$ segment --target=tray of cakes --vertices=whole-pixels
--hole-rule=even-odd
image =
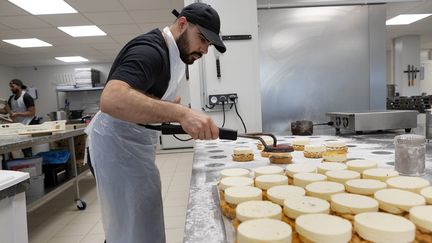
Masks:
[[[247,243],[252,242],[290,242],[303,243],[310,242],[337,243],[349,242],[353,243],[362,242],[432,242],[432,187],[428,181],[422,178],[401,176],[395,171],[387,168],[377,168],[378,162],[366,159],[345,160],[347,149],[343,143],[333,142],[326,145],[308,146],[307,142],[301,140],[296,143],[296,151],[303,151],[305,158],[322,158],[321,163],[289,163],[285,165],[276,164],[251,168],[234,168],[221,170],[221,179],[215,189],[225,229],[227,242]],[[330,152],[325,159],[326,152]]]

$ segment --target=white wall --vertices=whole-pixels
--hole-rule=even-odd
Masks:
[[[421,94],[420,89],[419,78],[418,74],[414,84],[415,85],[408,86],[408,74],[403,72],[407,69],[408,65],[414,65],[415,68],[420,69],[420,36],[416,35],[410,36],[402,36],[394,39],[394,71],[394,77],[396,88],[396,92],[399,92],[401,96],[415,96]]]
[[[420,89],[422,93],[427,93],[428,95],[432,95],[432,60],[428,60],[428,51],[422,51],[421,54],[421,63],[424,67],[424,79],[419,81],[420,83]]]
[[[74,68],[90,67],[99,70],[101,73],[101,83],[105,83],[112,63],[105,63],[103,64],[84,64],[78,65],[56,66],[43,66],[35,68],[31,67],[19,68],[15,69],[16,78],[20,79],[29,87],[37,88],[39,97],[35,102],[37,116],[43,117],[45,122],[48,120],[47,113],[58,110],[57,104],[56,89],[57,84],[66,82],[73,77]],[[100,94],[100,92],[87,92],[87,99],[96,100]],[[64,101],[60,101],[60,106],[64,107]],[[59,97],[63,98],[63,93]],[[71,103],[71,109],[74,104]]]
[[[16,78],[15,74],[15,70],[12,68],[4,66],[0,66],[0,98],[4,99],[8,99],[11,94],[9,87],[9,83],[12,79]]]
[[[200,111],[205,104],[201,100],[201,92],[206,92],[209,94],[216,94],[237,93],[239,98],[237,106],[239,112],[247,126],[248,132],[258,132],[262,130],[260,86],[259,73],[257,9],[256,1],[244,0],[228,1],[230,0],[207,0],[201,1],[209,4],[218,11],[221,21],[221,31],[222,35],[252,35],[252,40],[226,41],[224,42],[227,48],[227,52],[220,56],[221,72],[222,77],[219,80],[216,76],[216,72],[214,48],[209,48],[209,52],[203,60],[205,68],[204,76],[207,86],[207,90],[201,90],[199,64],[198,62],[190,66],[190,78],[188,83],[190,90],[192,108]],[[243,127],[233,108],[232,110],[226,112],[226,120],[225,127],[235,129],[243,133]],[[220,127],[222,124],[223,114],[220,110],[219,112],[207,112],[215,121]],[[195,1],[185,0],[185,6]]]

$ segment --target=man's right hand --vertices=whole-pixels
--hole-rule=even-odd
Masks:
[[[186,107],[187,110],[179,121],[183,129],[194,139],[206,140],[217,139],[219,136],[219,129],[214,122],[210,117],[204,114],[193,110]]]

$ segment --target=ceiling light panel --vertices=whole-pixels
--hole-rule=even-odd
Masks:
[[[52,46],[51,44],[36,38],[27,38],[25,39],[7,39],[3,40],[3,41],[8,43],[22,48],[41,47],[45,47]]]
[[[89,25],[85,26],[75,26],[59,27],[57,28],[68,34],[74,37],[96,36],[106,36],[106,33],[101,30],[101,29],[94,25]]]
[[[14,4],[28,12],[34,15],[58,14],[75,13],[77,13],[77,11],[69,5],[69,4],[62,0],[7,0],[10,2]]]
[[[432,14],[402,14],[400,15],[399,15],[386,21],[386,25],[407,25],[422,19],[428,17],[432,15]]]
[[[88,62],[88,59],[85,58],[80,56],[69,56],[65,57],[55,57],[55,59],[65,62]]]

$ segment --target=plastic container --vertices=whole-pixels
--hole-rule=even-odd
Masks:
[[[410,176],[421,176],[425,174],[425,163],[426,143],[426,139],[423,135],[407,134],[395,136],[394,142],[395,144],[395,170],[399,172],[401,175]]]
[[[43,161],[42,157],[37,156],[35,157],[31,157],[19,159],[17,159],[5,161],[5,168],[9,170],[20,171],[28,172],[33,176],[37,176],[41,174],[42,174],[42,161]],[[34,167],[34,169],[31,168]]]
[[[30,178],[30,186],[28,190],[26,192],[26,197],[31,198],[38,198],[44,195],[44,178],[45,178],[44,174],[41,174],[41,175],[33,177]]]
[[[43,164],[66,164],[70,156],[70,152],[67,150],[65,150],[61,149],[63,150],[53,150],[51,151],[38,153],[37,155],[42,157],[43,159]]]

